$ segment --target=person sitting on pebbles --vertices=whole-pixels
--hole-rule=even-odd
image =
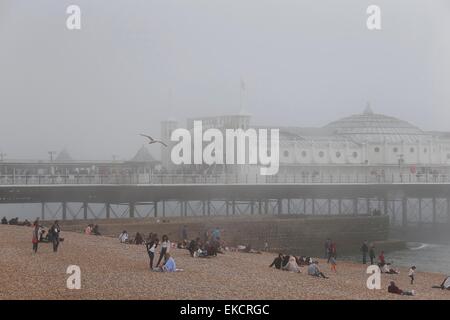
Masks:
[[[281,269],[282,267],[283,258],[284,258],[282,253],[279,253],[278,258],[277,256],[269,266],[269,268],[274,267],[277,269]]]
[[[397,270],[396,270],[393,268],[391,263],[387,263],[381,268],[381,272],[383,273],[390,274],[398,274],[401,273]]]
[[[415,291],[414,290],[408,291],[404,291],[397,287],[394,281],[391,281],[389,286],[388,288],[388,292],[390,293],[402,295],[414,296],[415,295]]]
[[[169,254],[171,253],[165,253],[164,258],[165,256],[165,264],[161,267],[154,269],[152,270],[159,272],[179,272],[184,270],[182,269],[178,269],[176,268],[176,264],[174,258]]]
[[[288,263],[283,267],[283,270],[291,272],[299,273],[301,272],[300,268],[297,263],[296,261],[296,257],[294,256],[290,256]]]
[[[125,230],[119,235],[119,239],[120,243],[128,243],[129,239],[129,238],[128,234],[126,230]]]
[[[328,279],[328,277],[323,274],[320,270],[319,265],[318,267],[319,262],[318,261],[314,261],[313,263],[308,266],[308,275],[314,276],[317,277],[321,277],[325,279]]]

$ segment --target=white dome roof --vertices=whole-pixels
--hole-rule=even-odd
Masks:
[[[427,137],[427,134],[417,127],[405,121],[392,117],[380,114],[374,114],[368,106],[364,112],[364,113],[350,116],[330,123],[323,128],[331,130],[336,135],[344,136],[357,142],[399,142],[414,143]]]

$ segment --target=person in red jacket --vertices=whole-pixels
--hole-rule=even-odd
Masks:
[[[385,264],[384,250],[383,252],[382,250],[378,258],[379,260],[379,264],[378,264],[380,268],[384,266]]]

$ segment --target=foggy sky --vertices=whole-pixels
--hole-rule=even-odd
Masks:
[[[176,118],[184,125],[184,118],[239,113],[240,78],[244,79],[246,86],[245,109],[253,115],[253,123],[260,125],[301,126],[322,126],[341,117],[362,112],[367,100],[371,102],[374,111],[402,118],[426,130],[450,130],[450,21],[450,2],[446,0],[203,0],[37,0],[0,0],[0,151],[7,153],[7,158],[48,159],[47,151],[66,148],[75,159],[111,159],[113,154],[128,160],[146,140],[136,134],[142,132],[159,136],[161,119]],[[66,7],[71,4],[80,5],[82,12],[82,31],[66,30]],[[382,12],[382,31],[369,31],[366,27],[366,8],[371,4],[380,5]],[[157,156],[159,148],[152,145],[152,152]]]

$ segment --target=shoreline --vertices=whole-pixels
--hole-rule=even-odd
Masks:
[[[319,258],[321,270],[331,279],[319,279],[306,274],[306,268],[302,267],[302,273],[298,274],[274,269],[268,267],[276,255],[271,253],[253,254],[248,253],[228,252],[213,258],[191,258],[186,249],[172,249],[171,252],[182,272],[164,273],[151,272],[148,267],[148,257],[144,246],[121,244],[114,238],[63,231],[61,235],[64,239],[57,254],[53,253],[49,244],[40,244],[38,252],[35,256],[31,249],[31,227],[0,226],[0,246],[3,256],[0,262],[0,299],[180,299],[189,300],[193,299],[272,300],[284,299],[309,300],[374,299],[379,300],[414,299],[450,299],[450,291],[430,288],[440,284],[446,275],[418,270],[415,284],[410,286],[406,268],[400,268],[400,275],[381,275],[381,290],[370,290],[366,288],[367,275],[365,267],[361,264],[338,260],[337,274],[332,273],[328,264]],[[82,290],[70,290],[66,288],[67,266],[75,264],[81,267]],[[415,289],[417,296],[401,296],[388,293],[387,287],[391,278],[403,290]]]

